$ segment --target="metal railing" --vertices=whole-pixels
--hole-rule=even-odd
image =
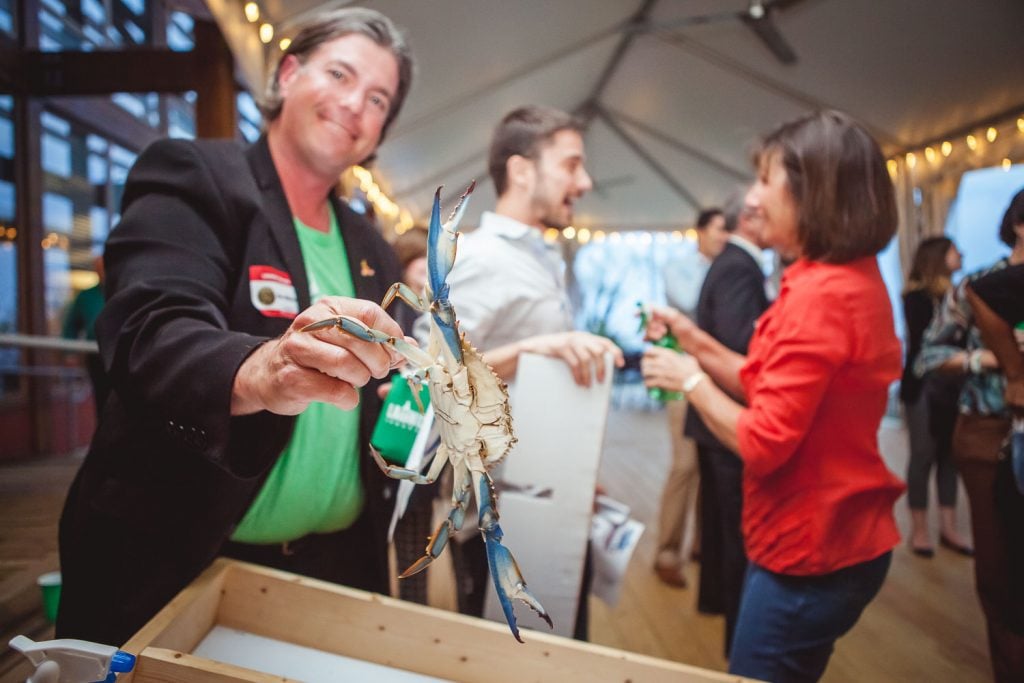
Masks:
[[[60,351],[74,353],[98,353],[98,343],[90,340],[71,340],[58,337],[9,333],[0,333],[0,346],[9,346],[25,348]]]
[[[91,392],[91,383],[84,368],[61,365],[23,365],[19,358],[13,361],[0,355],[0,377],[18,378],[18,382],[49,381],[55,393],[50,396],[66,403],[65,413],[68,444],[77,444],[79,425],[78,408]],[[0,348],[8,347],[23,350],[42,350],[82,356],[90,356],[98,353],[98,343],[88,340],[71,340],[58,337],[22,334],[0,333]]]

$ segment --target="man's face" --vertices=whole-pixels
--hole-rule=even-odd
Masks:
[[[729,233],[725,230],[725,219],[723,215],[717,213],[703,229],[698,229],[697,233],[698,237],[698,248],[701,253],[709,259],[713,259],[719,255],[724,249],[729,237]]]
[[[574,202],[592,188],[592,181],[584,167],[584,150],[582,136],[574,130],[565,129],[557,132],[540,150],[538,158],[534,162],[534,181],[530,197],[531,212],[538,223],[549,227],[563,228],[572,224]]]
[[[279,85],[283,103],[281,114],[272,125],[293,148],[298,158],[316,173],[332,177],[371,155],[378,145],[383,127],[398,87],[398,63],[392,52],[360,34],[348,34],[322,44],[301,65],[295,56],[287,57],[280,70]]]

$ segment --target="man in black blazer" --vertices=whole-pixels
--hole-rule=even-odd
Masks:
[[[701,509],[701,544],[702,554],[698,608],[707,612],[724,613],[726,620],[725,652],[729,653],[747,563],[741,529],[742,491],[742,463],[738,456],[718,441],[704,424],[698,411],[690,410],[687,414],[684,434],[697,442],[699,467],[702,484]],[[731,233],[729,243],[712,264],[703,283],[697,306],[696,321],[698,327],[733,351],[745,355],[756,321],[769,306],[760,261],[760,225],[753,208],[745,201],[731,201],[726,211],[727,228]]]
[[[409,90],[413,62],[404,38],[384,16],[372,10],[344,9],[321,14],[297,34],[273,75],[265,104],[266,134],[248,151],[231,141],[160,141],[142,153],[127,179],[120,225],[112,232],[105,251],[107,304],[96,325],[101,355],[113,387],[88,454],[70,490],[59,527],[63,585],[56,635],[118,645],[124,642],[220,553],[382,593],[387,590],[385,533],[392,497],[388,481],[365,454],[380,403],[374,387],[401,360],[383,347],[334,332],[301,333],[302,326],[344,313],[390,334],[401,335],[400,327],[375,303],[400,275],[393,253],[371,224],[340,202],[334,192],[341,172],[372,156]],[[259,494],[272,483],[285,496],[267,501]],[[279,527],[285,517],[300,526],[291,533]],[[327,434],[336,419],[350,426]],[[336,478],[310,474],[313,469],[335,472]],[[313,503],[323,503],[325,512],[314,514]]]

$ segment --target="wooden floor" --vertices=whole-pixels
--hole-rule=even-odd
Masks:
[[[823,680],[827,683],[886,681],[971,683],[991,680],[983,618],[973,588],[973,560],[939,549],[933,559],[918,558],[901,545],[895,550],[892,567],[882,591],[850,633],[839,641]],[[621,602],[612,609],[591,598],[591,638],[593,642],[713,669],[725,670],[726,662],[722,655],[723,619],[696,613],[696,591],[670,588],[658,581],[651,570],[654,556],[656,514],[663,476],[667,472],[669,444],[664,412],[613,412],[610,418],[600,479],[610,495],[631,505],[634,517],[649,525],[627,572]],[[880,433],[880,443],[889,467],[902,476],[906,466],[906,434],[897,420],[886,420]],[[961,488],[959,520],[962,532],[969,534],[966,499]],[[903,533],[909,529],[904,498],[895,509]],[[697,565],[686,569],[691,586],[697,585]]]
[[[901,546],[896,550],[890,574],[880,594],[851,633],[839,642],[824,679],[828,683],[863,681],[951,681],[969,683],[991,680],[982,617],[973,591],[973,561],[940,549],[932,560],[917,558]],[[591,640],[596,643],[719,670],[727,668],[722,652],[723,619],[697,614],[694,589],[671,589],[658,581],[651,570],[658,499],[668,463],[668,436],[663,412],[619,410],[611,413],[599,481],[610,495],[632,506],[633,516],[648,525],[626,577],[619,605],[612,607],[591,598]],[[35,576],[58,567],[56,552],[56,526],[63,497],[79,461],[72,456],[30,463],[0,465],[0,642],[5,643],[20,632],[37,640],[52,637],[52,628],[44,620]],[[897,422],[887,422],[879,434],[887,460],[896,473],[904,472],[906,456],[905,434]],[[20,683],[30,673],[26,662],[8,650],[0,654],[0,683]],[[445,595],[444,562],[432,567],[431,591],[439,603],[451,602]],[[904,500],[896,507],[901,528],[907,528]],[[687,569],[691,587],[697,583],[696,565]],[[962,530],[967,531],[967,513],[961,509]]]

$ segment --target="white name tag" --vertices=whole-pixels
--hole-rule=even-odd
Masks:
[[[259,312],[268,317],[295,318],[298,312],[298,303],[296,291],[288,273],[272,267],[263,265],[253,265],[249,267],[251,303]]]

